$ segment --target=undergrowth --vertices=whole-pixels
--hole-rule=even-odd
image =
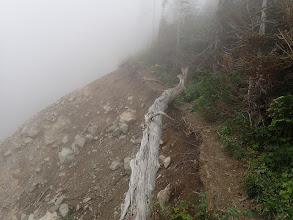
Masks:
[[[248,219],[253,217],[253,213],[244,209],[236,209],[231,207],[227,207],[225,211],[221,212],[215,211],[208,211],[208,205],[206,195],[207,197],[207,192],[199,192],[198,198],[194,198],[189,200],[190,201],[174,199],[168,206],[162,206],[157,202],[151,202],[148,208],[149,208],[151,214],[150,218],[156,220],[192,220],[219,219],[224,220],[233,218],[238,220],[240,217],[244,217]]]

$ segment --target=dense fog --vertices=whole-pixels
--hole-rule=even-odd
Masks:
[[[120,62],[137,51],[150,46],[157,34],[161,16],[163,0],[61,0],[2,0],[0,4],[0,140],[12,134],[25,121],[42,109],[62,96],[116,69]],[[167,6],[168,13],[164,14],[171,19],[176,19],[177,13],[176,8],[177,0],[169,0]],[[217,0],[193,0],[201,9],[214,5]]]
[[[159,22],[161,2],[158,0],[154,8],[153,1],[139,0],[42,0],[5,0],[0,2],[0,108],[0,139],[12,134],[27,119],[51,103],[67,93],[85,85],[99,77],[116,69],[119,62],[139,49],[147,47],[151,42]],[[155,7],[155,13],[152,12]],[[155,14],[155,22],[153,20]]]

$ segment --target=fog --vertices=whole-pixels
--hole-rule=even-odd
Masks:
[[[120,62],[130,55],[142,49],[149,47],[156,37],[161,16],[162,6],[162,0],[24,0],[1,0],[0,5],[0,140],[9,136],[24,122],[39,111],[66,94],[85,85],[90,82],[116,69]],[[218,0],[199,0],[201,9],[208,3]],[[168,0],[172,9],[172,3],[176,0]]]
[[[1,0],[0,5],[0,140],[10,135],[25,121],[37,112],[67,93],[81,87],[103,75],[113,71],[124,58],[149,45],[154,37],[159,20],[161,3],[157,1],[155,14],[153,11],[153,2],[144,0],[24,0]]]

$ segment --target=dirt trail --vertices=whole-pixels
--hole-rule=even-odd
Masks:
[[[127,156],[133,158],[138,150],[143,127],[143,117],[148,108],[159,95],[164,88],[158,83],[149,79],[154,79],[148,68],[141,67],[137,68],[125,66],[95,81],[83,88],[70,93],[37,114],[25,123],[15,134],[3,141],[0,145],[0,219],[9,220],[14,216],[20,219],[22,215],[27,217],[31,215],[32,219],[39,219],[47,213],[55,213],[60,216],[68,207],[68,216],[72,216],[76,219],[90,220],[97,219],[101,220],[118,219],[120,212],[120,205],[128,188],[129,172],[124,160]],[[167,169],[162,167],[158,172],[155,194],[171,182],[174,187],[174,196],[180,199],[188,199],[196,196],[201,188],[208,190],[210,207],[222,209],[227,205],[234,206],[243,206],[242,193],[239,187],[239,182],[243,172],[237,162],[225,155],[213,135],[214,127],[209,131],[202,119],[181,109],[170,106],[167,113],[176,121],[164,119],[162,139],[163,143],[160,147],[160,153],[173,159]],[[110,169],[112,162],[116,162],[117,167]],[[68,153],[64,159],[60,153]]]

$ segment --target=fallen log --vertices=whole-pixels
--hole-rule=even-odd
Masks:
[[[131,160],[130,164],[132,172],[130,178],[129,189],[126,195],[123,205],[122,203],[120,220],[126,219],[137,220],[145,220],[150,218],[150,212],[149,208],[151,195],[155,187],[156,174],[158,170],[159,166],[158,158],[162,124],[162,116],[167,114],[163,113],[167,108],[169,103],[179,94],[182,92],[185,87],[185,82],[187,77],[188,67],[186,69],[182,68],[182,75],[178,75],[180,82],[176,87],[165,90],[160,97],[157,98],[145,116],[145,124],[146,126],[143,132],[143,137],[141,143],[140,149],[137,154],[135,159]]]

